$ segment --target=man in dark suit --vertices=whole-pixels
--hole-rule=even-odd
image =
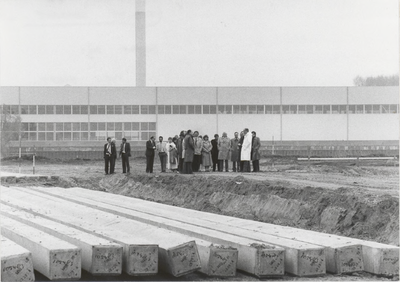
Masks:
[[[218,156],[219,152],[218,147],[218,141],[219,135],[215,133],[213,141],[212,139],[211,141],[212,147],[211,153],[213,165],[213,171],[215,172],[217,166],[219,172],[219,167]]]
[[[130,173],[129,156],[130,158],[131,154],[130,144],[125,141],[127,141],[126,138],[122,138],[122,142],[119,155],[122,159],[122,165],[123,173]]]
[[[146,167],[146,171],[147,173],[151,173],[153,172],[153,168],[155,152],[156,147],[155,140],[154,136],[151,136],[149,140],[146,143],[146,160],[147,158]]]
[[[116,153],[116,149],[114,143],[111,142],[111,137],[109,137],[107,138],[107,142],[104,146],[104,150],[105,170],[105,174],[113,174],[114,172],[115,159]],[[109,168],[110,166],[110,170],[109,172]]]

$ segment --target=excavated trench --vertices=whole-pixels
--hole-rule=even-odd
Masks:
[[[329,189],[306,187],[302,188],[285,187],[271,181],[252,179],[241,175],[227,178],[216,175],[194,175],[164,174],[156,175],[142,174],[126,176],[122,174],[118,174],[102,178],[94,177],[79,178],[57,177],[48,182],[44,185],[63,187],[81,187],[103,191],[202,211],[221,214],[270,223],[335,234],[396,245],[399,245],[399,199],[388,195],[372,195],[362,191],[347,188]]]

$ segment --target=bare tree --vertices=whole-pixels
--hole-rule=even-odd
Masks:
[[[19,136],[21,132],[21,118],[19,115],[13,114],[6,110],[3,110],[1,114],[0,113],[1,133],[0,131],[1,137],[0,135],[1,141],[1,157],[5,157],[8,155],[9,151],[9,145],[11,141],[15,141],[19,140]],[[7,108],[4,104],[2,109],[6,109]]]
[[[373,76],[368,77],[364,78],[360,76],[355,77],[353,80],[354,85],[357,86],[399,86],[399,76],[397,73],[396,75],[388,76],[384,76],[382,75],[373,77]]]

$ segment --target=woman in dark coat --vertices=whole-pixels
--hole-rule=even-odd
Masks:
[[[192,168],[192,164],[194,156],[194,145],[193,138],[191,130],[188,130],[184,139],[184,156],[183,173],[186,174],[191,174],[193,173]]]
[[[218,141],[219,135],[215,133],[213,141],[212,139],[211,141],[212,147],[211,153],[213,165],[213,172],[215,172],[216,168],[217,165],[218,169],[219,171],[218,153],[219,155],[218,145]]]

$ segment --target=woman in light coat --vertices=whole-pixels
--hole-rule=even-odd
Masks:
[[[222,137],[218,139],[218,148],[219,152],[218,155],[219,167],[219,171],[223,172],[224,164],[225,162],[225,171],[228,172],[228,165],[230,146],[230,140],[227,136],[227,134],[225,131],[222,135]]]
[[[209,142],[209,138],[207,134],[203,137],[202,152],[202,164],[205,168],[205,172],[209,172],[209,168],[212,164],[211,151],[213,146],[212,145],[210,140]]]
[[[173,142],[171,137],[168,138],[168,143],[166,144],[167,158],[167,163],[166,168],[172,170],[173,172],[177,171],[178,167],[178,152],[175,143]]]

